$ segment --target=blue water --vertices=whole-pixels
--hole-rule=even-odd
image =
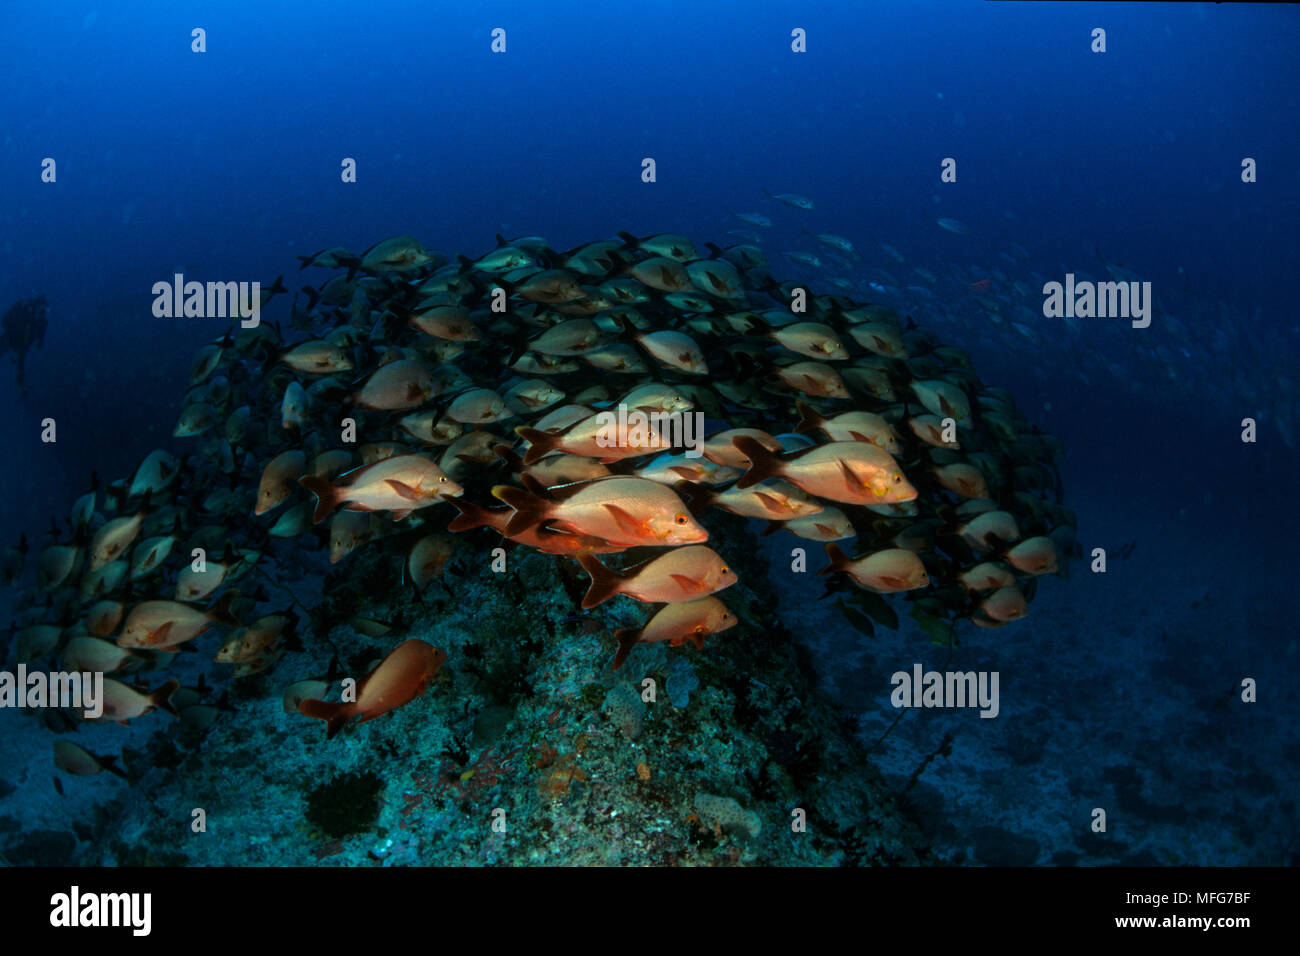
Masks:
[[[1294,860],[1296,783],[1294,590],[1300,330],[1295,311],[1295,232],[1300,213],[1300,13],[1285,5],[976,3],[745,3],[323,3],[304,16],[302,4],[16,5],[0,34],[0,305],[43,293],[51,303],[44,347],[28,354],[25,394],[0,362],[0,544],[38,535],[85,490],[91,472],[120,477],[169,438],[194,351],[225,331],[222,319],[154,319],[150,287],[180,271],[188,278],[308,281],[294,257],[338,245],[361,251],[382,237],[409,232],[428,248],[479,256],[502,235],[545,235],[558,250],[617,232],[676,232],[725,245],[742,224],[726,210],[769,215],[762,242],[777,278],[868,280],[873,267],[930,293],[899,293],[898,306],[973,356],[983,379],[1014,392],[1024,413],[1065,442],[1062,474],[1085,552],[1138,542],[1103,578],[1077,563],[1068,582],[1047,581],[1024,635],[974,634],[979,661],[1037,674],[1014,706],[1055,727],[1027,788],[1070,773],[1071,738],[1112,750],[1100,762],[1155,775],[1149,746],[1162,750],[1160,797],[1147,779],[1146,800],[1176,806],[1207,784],[1179,773],[1197,760],[1248,781],[1230,815],[1257,821],[1223,846],[1181,820],[1188,859],[1209,864]],[[1107,263],[1153,285],[1159,310],[1150,330],[1098,318],[1071,326],[1033,314],[1039,283],[1074,272],[1105,280]],[[809,272],[780,253],[820,249],[803,229],[850,237],[862,261]],[[887,674],[911,659],[906,648],[863,665],[882,684],[849,698],[874,740]],[[912,733],[907,720],[887,761],[901,778],[936,744],[938,722]],[[940,778],[950,795],[997,771],[987,731],[974,721],[968,779]],[[968,286],[998,270],[990,293],[1026,330],[990,325]],[[1205,702],[1250,676],[1260,680],[1260,699],[1222,716]],[[989,799],[1020,829],[1034,829],[1035,814],[1012,791]],[[763,190],[812,196],[818,208],[805,212],[766,200]],[[1146,712],[1162,729],[1150,742],[1128,734]],[[1238,439],[1245,417],[1260,421],[1258,443]],[[40,442],[40,420],[57,420],[58,443]],[[957,159],[957,183],[939,181],[943,158]],[[344,157],[357,160],[357,183],[339,182]],[[207,53],[191,53],[191,28],[206,30]],[[807,31],[807,53],[791,52],[791,29]],[[1106,29],[1106,53],[1089,51],[1093,28]],[[1258,182],[1241,182],[1243,158],[1258,162]],[[494,27],[506,29],[506,53],[489,50]],[[43,158],[57,161],[57,183],[41,182]],[[643,158],[656,160],[657,182],[641,181]],[[843,648],[818,646],[829,672]],[[965,235],[939,228],[939,217],[966,223]],[[906,256],[901,267],[879,248],[883,241]],[[1036,287],[1013,298],[1012,282]]]

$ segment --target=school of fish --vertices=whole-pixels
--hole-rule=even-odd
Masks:
[[[20,661],[106,673],[105,719],[127,721],[159,709],[197,721],[214,718],[216,709],[171,679],[151,689],[139,680],[196,640],[237,678],[270,671],[296,638],[295,611],[265,609],[256,581],[274,581],[286,549],[324,550],[333,565],[380,541],[406,555],[394,586],[428,587],[461,541],[487,554],[504,539],[578,564],[590,579],[583,610],[621,596],[646,604],[645,624],[617,632],[614,668],[646,642],[695,645],[738,624],[723,594],[739,577],[710,539],[711,515],[727,512],[757,521],[812,556],[855,627],[898,624],[885,595],[901,595],[922,627],[939,641],[963,618],[982,628],[1000,628],[1026,615],[1040,575],[1058,572],[1079,547],[1053,462],[1061,448],[1020,414],[1010,394],[980,381],[967,354],[888,307],[775,279],[758,244],[696,245],[684,235],[619,236],[559,252],[541,237],[504,238],[479,258],[440,255],[408,236],[390,237],[358,255],[339,247],[300,257],[303,267],[333,273],[296,293],[286,319],[232,327],[198,352],[174,432],[176,451],[156,450],[122,480],[94,483],[37,550],[15,641]],[[446,652],[414,638],[399,644],[359,685],[355,700],[325,701],[333,675],[289,687],[284,707],[323,721],[331,738],[352,720],[371,720],[420,696],[446,660]],[[116,772],[110,761],[64,743],[55,758],[70,773]],[[826,233],[815,238],[828,248],[852,252],[849,241]],[[5,574],[14,581],[25,556],[9,551]],[[810,209],[811,201],[788,193],[772,199]],[[705,423],[693,444],[687,420]],[[737,214],[761,228],[761,214]]]

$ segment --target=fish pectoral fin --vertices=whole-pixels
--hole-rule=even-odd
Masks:
[[[633,515],[617,505],[606,503],[604,506],[621,529],[631,534],[636,534],[640,535],[645,533],[645,523],[636,519]]]
[[[147,640],[149,644],[154,645],[164,644],[172,628],[173,622],[169,621],[157,628],[147,633]]]
[[[861,492],[862,484],[846,461],[840,460],[841,471],[845,479],[847,489],[851,492],[856,493]]]
[[[402,497],[411,500],[420,500],[421,496],[418,490],[407,484],[394,479],[387,479],[385,483],[396,493]]]
[[[792,510],[787,507],[783,506],[782,502],[774,496],[763,492],[755,492],[755,498],[761,502],[763,506],[774,514],[779,514]]]

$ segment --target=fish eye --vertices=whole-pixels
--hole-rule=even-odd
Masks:
[[[900,484],[902,481],[902,475],[898,473],[894,473],[893,480],[894,484]]]
[[[675,517],[675,522],[679,525],[686,525],[688,522],[688,516],[682,513],[678,513]]]
[[[439,476],[438,480],[440,483],[444,483],[447,481],[447,477],[444,474],[443,476]]]

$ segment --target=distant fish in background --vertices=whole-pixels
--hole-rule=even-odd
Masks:
[[[0,356],[11,351],[17,368],[17,382],[20,392],[25,392],[25,359],[28,351],[33,347],[42,348],[48,321],[47,317],[48,303],[44,296],[39,296],[16,302],[7,309],[0,321]]]
[[[767,190],[763,189],[764,194],[768,198],[792,207],[807,210],[815,209],[815,202],[810,198],[794,193],[773,194]]]

